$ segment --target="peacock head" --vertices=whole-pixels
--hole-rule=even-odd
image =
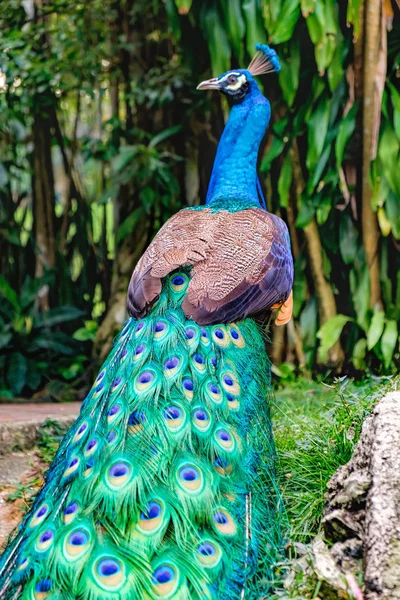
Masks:
[[[241,102],[251,90],[253,85],[257,85],[254,79],[255,76],[273,72],[277,72],[281,69],[278,57],[275,51],[268,46],[263,44],[256,44],[256,53],[247,69],[242,69],[230,70],[217,77],[201,82],[197,87],[198,90],[217,90],[228,96],[235,102]]]

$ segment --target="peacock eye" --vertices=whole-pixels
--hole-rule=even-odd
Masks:
[[[228,82],[229,84],[233,84],[237,82],[237,77],[234,75],[230,75],[228,78]]]

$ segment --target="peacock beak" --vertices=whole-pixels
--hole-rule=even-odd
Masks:
[[[196,89],[199,90],[209,90],[207,89],[215,90],[219,90],[221,86],[219,80],[216,78],[211,78],[213,79],[206,80],[202,82],[198,85]]]

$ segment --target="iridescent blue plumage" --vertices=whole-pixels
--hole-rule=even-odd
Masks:
[[[257,172],[256,168],[259,146],[269,122],[270,118],[270,104],[261,92],[256,82],[250,72],[246,70],[237,70],[233,72],[245,76],[249,88],[242,102],[233,105],[225,128],[219,143],[208,190],[206,204],[221,200],[228,204],[233,200],[242,202],[247,205],[260,206],[257,188]]]

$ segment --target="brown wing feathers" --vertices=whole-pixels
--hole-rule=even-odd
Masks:
[[[286,227],[280,219],[260,209],[248,209],[233,213],[222,211],[215,213],[206,208],[200,211],[183,210],[169,220],[158,233],[140,260],[132,276],[128,293],[128,310],[133,316],[142,317],[161,291],[161,279],[179,267],[192,265],[191,280],[183,307],[186,313],[200,323],[223,322],[224,315],[232,320],[252,313],[251,307],[257,308],[263,305],[264,292],[260,287],[272,266],[271,259],[276,241],[281,242],[282,235]],[[277,302],[284,303],[291,289],[291,281],[289,290],[268,290],[267,296],[272,296],[270,306]]]

